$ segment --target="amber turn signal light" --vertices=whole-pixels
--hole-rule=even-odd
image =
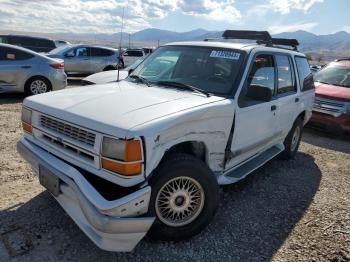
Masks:
[[[32,126],[29,124],[23,121],[22,122],[22,126],[23,130],[27,132],[28,133],[32,134]]]
[[[118,162],[103,158],[101,160],[102,164],[102,168],[110,171],[124,175],[136,175],[141,173],[142,171],[142,163],[118,163]]]

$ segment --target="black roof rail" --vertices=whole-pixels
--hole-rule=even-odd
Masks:
[[[297,51],[297,47],[299,44],[298,40],[296,39],[292,39],[276,38],[272,38],[272,44],[275,45],[290,46],[294,49],[293,50]]]
[[[350,58],[342,58],[334,60],[335,62],[346,61],[350,61]]]
[[[272,38],[268,31],[259,31],[241,30],[225,30],[222,36],[225,39],[237,39],[254,40],[263,42],[266,44],[271,44],[271,40]]]
[[[265,45],[271,47],[284,48],[280,46],[288,46],[292,47],[292,50],[297,51],[298,51],[297,47],[299,44],[298,40],[294,39],[274,38],[272,38],[268,31],[261,31],[239,30],[227,30],[222,34],[223,39],[234,39],[251,40],[255,40],[257,44],[261,45]],[[206,39],[203,41],[210,41],[215,39]],[[286,48],[284,49],[288,49],[290,48]]]

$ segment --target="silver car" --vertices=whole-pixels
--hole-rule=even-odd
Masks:
[[[24,92],[29,95],[33,95],[61,89],[65,88],[67,85],[67,77],[64,71],[64,61],[62,60],[49,58],[24,48],[6,44],[0,44],[0,93],[9,92]]]
[[[101,72],[87,76],[87,77],[81,80],[83,86],[84,85],[103,84],[107,83],[116,82],[118,81],[118,70],[113,70],[105,72]],[[129,76],[129,71],[132,70],[132,71],[143,61],[145,57],[141,59],[136,60],[133,64],[126,68],[120,70],[119,75],[119,79],[120,81],[124,79]]]
[[[89,74],[104,71],[113,70],[117,68],[119,61],[119,53],[118,49],[97,46],[79,45],[65,45],[57,48],[51,51],[48,55],[50,57],[63,59],[65,63],[65,72],[70,73]]]

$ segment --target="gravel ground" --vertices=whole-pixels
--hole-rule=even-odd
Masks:
[[[154,242],[145,238],[132,253],[113,253],[100,250],[85,236],[54,200],[39,184],[26,163],[16,152],[15,145],[22,133],[20,126],[20,111],[23,97],[14,95],[1,95],[0,100],[0,231],[2,237],[0,244],[0,261],[78,261],[238,261],[350,261],[350,143],[348,139],[330,136],[306,128],[299,153],[293,161],[272,160],[246,179],[236,184],[222,188],[220,205],[217,215],[209,227],[203,232],[189,241],[174,243]],[[5,243],[12,247],[6,249]]]

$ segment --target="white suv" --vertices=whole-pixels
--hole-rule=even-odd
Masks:
[[[314,97],[314,84],[306,57],[297,51],[276,47],[281,44],[296,46],[296,42],[271,38],[267,32],[225,31],[224,38],[256,39],[259,44],[236,44],[225,40],[221,41],[185,42],[168,44],[159,48],[144,61],[123,81],[103,85],[65,90],[26,98],[23,105],[22,122],[25,133],[17,147],[22,156],[31,163],[42,185],[46,187],[87,236],[100,248],[112,251],[131,251],[147,232],[151,238],[176,241],[192,237],[210,223],[217,209],[219,198],[219,185],[235,183],[277,155],[285,159],[292,158],[297,152],[304,126],[311,116]]]

